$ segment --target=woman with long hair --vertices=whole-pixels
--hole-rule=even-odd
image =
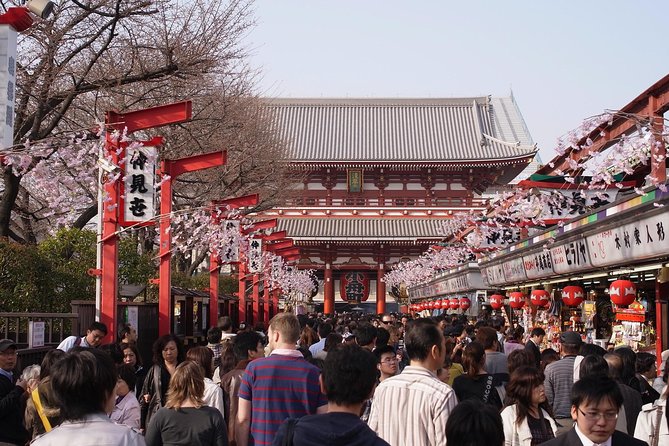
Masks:
[[[507,397],[512,403],[504,409],[501,414],[504,427],[505,446],[535,446],[554,438],[557,431],[557,426],[553,418],[551,409],[547,401],[544,389],[544,375],[533,366],[521,366],[512,373],[507,388]]]
[[[143,384],[147,373],[147,369],[143,367],[141,356],[135,344],[120,343],[120,348],[123,353],[123,363],[129,365],[134,369],[136,378],[135,381],[135,388],[133,390],[138,398],[142,395]]]
[[[186,361],[178,365],[170,381],[165,407],[159,409],[148,425],[145,439],[148,446],[160,446],[164,444],[191,446],[228,446],[226,426],[220,411],[214,408],[204,405],[203,399],[204,387],[204,374],[201,366],[192,361]]]
[[[221,387],[213,382],[212,378],[213,374],[213,363],[214,365],[213,353],[208,347],[198,346],[190,349],[187,353],[187,359],[193,361],[202,367],[204,376],[204,386],[203,401],[205,405],[218,409],[224,415],[225,409],[223,391]]]
[[[153,365],[147,373],[142,390],[140,402],[142,409],[141,425],[142,429],[146,429],[151,417],[155,414],[160,407],[164,406],[171,377],[176,370],[176,368],[184,359],[184,350],[183,345],[179,338],[172,334],[167,334],[158,338],[153,345]]]
[[[634,433],[634,437],[646,442],[651,446],[664,446],[669,445],[669,411],[667,411],[667,400],[669,397],[669,386],[666,386],[663,393],[660,398],[652,404],[648,404],[644,406],[638,416]]]
[[[456,377],[453,383],[453,388],[459,402],[469,399],[475,399],[487,404],[491,404],[499,410],[502,408],[502,398],[498,392],[493,376],[488,374],[485,368],[485,353],[483,345],[475,341],[468,344],[464,349],[462,356],[462,365],[466,374]]]

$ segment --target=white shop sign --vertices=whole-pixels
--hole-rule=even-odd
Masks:
[[[500,285],[505,283],[504,270],[502,264],[498,264],[494,265],[490,265],[482,269],[485,273],[487,284],[491,286]]]
[[[592,267],[588,250],[588,245],[585,239],[581,238],[555,247],[550,250],[553,262],[553,267],[556,273],[561,274],[578,272],[584,269]]]
[[[527,278],[525,272],[524,266],[522,258],[515,258],[517,259],[508,260],[502,264],[505,278],[507,282],[512,282],[524,280]]]
[[[524,269],[528,279],[531,279],[547,277],[554,273],[552,259],[549,251],[540,251],[528,256],[523,256]]]
[[[666,255],[669,251],[669,239],[664,231],[669,230],[669,213],[664,212],[653,216],[637,220],[619,227],[610,229],[587,237],[587,241],[593,266],[605,266],[650,258],[655,256]]]

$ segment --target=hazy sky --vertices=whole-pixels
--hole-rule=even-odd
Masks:
[[[665,35],[669,20],[669,1],[575,0],[571,1],[513,0],[403,0],[255,0],[257,26],[246,38],[252,53],[251,63],[263,72],[259,87],[263,94],[275,97],[459,97],[485,95],[508,96],[511,89],[544,161],[554,157],[555,139],[579,125],[584,118],[601,113],[606,109],[619,109],[669,72],[669,45]]]

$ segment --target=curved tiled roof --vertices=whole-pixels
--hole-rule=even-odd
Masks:
[[[442,219],[386,218],[279,218],[277,222],[277,230],[286,230],[290,237],[297,241],[316,240],[325,242],[329,241],[396,240],[400,241],[405,240],[425,239],[438,240],[444,237],[439,235]]]
[[[478,160],[495,160],[528,156],[536,151],[521,114],[513,98],[475,97],[471,98],[416,99],[266,99],[267,107],[274,115],[277,134],[289,143],[290,162],[357,161],[440,162]]]

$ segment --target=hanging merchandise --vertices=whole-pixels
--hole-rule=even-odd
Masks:
[[[515,291],[517,292],[511,292],[509,295],[509,305],[514,309],[522,309],[525,304],[525,297],[522,292],[521,292]]]
[[[539,308],[544,308],[548,306],[550,298],[549,299],[549,294],[547,291],[538,289],[532,291],[530,296],[530,300],[532,304]]]
[[[582,287],[570,285],[563,288],[562,293],[562,300],[565,305],[569,307],[575,307],[579,305],[583,302],[585,293]]]
[[[489,300],[491,308],[495,309],[493,310],[498,310],[502,308],[503,307],[503,303],[505,296],[497,294],[495,294],[490,296]]]
[[[609,294],[612,302],[619,307],[627,307],[635,301],[636,297],[636,287],[634,283],[629,280],[620,279],[622,280],[617,280],[610,284],[609,289]]]
[[[462,311],[466,311],[470,308],[471,304],[471,303],[470,299],[466,297],[462,297],[459,301],[459,306]]]

